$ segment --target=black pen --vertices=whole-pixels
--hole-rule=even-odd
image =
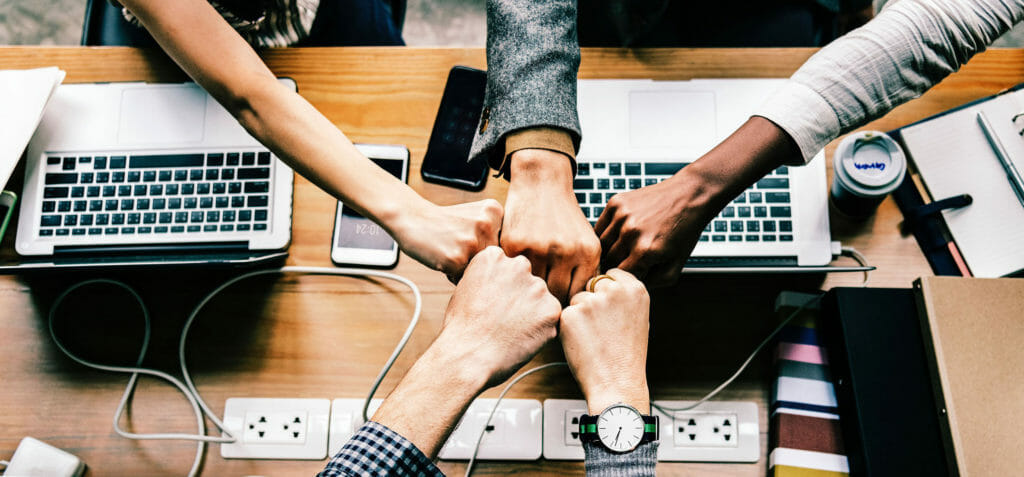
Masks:
[[[1014,165],[1005,149],[996,134],[983,111],[979,111],[978,116],[978,121],[984,133],[1002,166],[1017,197],[1022,206],[1024,206],[1024,179]]]

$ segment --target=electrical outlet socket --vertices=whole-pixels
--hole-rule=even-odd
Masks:
[[[328,451],[328,455],[332,457],[338,453],[342,447],[363,424],[362,411],[366,399],[352,398],[341,398],[332,400]],[[371,418],[383,401],[383,399],[372,399],[367,413]]]
[[[487,425],[487,419],[495,405],[497,399],[476,399],[471,404],[439,453],[440,459],[453,460],[467,460],[471,457],[481,432],[487,427],[477,456],[477,460],[535,460],[540,458],[542,453],[542,430],[543,412],[541,402],[533,399],[503,399]]]
[[[760,441],[757,403],[751,402],[729,401],[708,401],[689,411],[670,411],[670,409],[689,407],[694,402],[682,401],[654,401],[668,411],[667,415],[656,408],[652,409],[659,418],[659,441],[658,461],[715,462],[757,462],[760,457]]]
[[[543,454],[545,459],[552,460],[583,460],[585,456],[582,444],[579,439],[579,417],[588,411],[585,400],[548,399],[543,402],[544,417],[543,432]]]
[[[221,445],[221,454],[223,458],[320,460],[326,457],[330,405],[330,401],[322,399],[233,398],[229,398],[225,403],[224,423],[230,433],[237,438],[237,442]]]
[[[673,413],[672,424],[675,428],[673,444],[676,447],[738,447],[737,431],[737,414],[727,412],[703,412],[684,411]]]
[[[752,402],[714,401],[705,403],[690,411],[670,412],[669,416],[653,408],[654,413],[659,416],[659,461],[688,462],[757,462],[760,458],[758,414],[757,404]],[[584,460],[584,451],[578,437],[578,421],[572,422],[588,410],[584,400],[549,399],[544,401],[543,456],[550,460]],[[686,401],[655,401],[665,408],[682,408],[694,404]]]

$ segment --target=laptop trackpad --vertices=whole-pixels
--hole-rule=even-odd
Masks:
[[[192,86],[171,86],[157,88],[151,87],[125,90],[122,94],[121,112],[118,134],[118,142],[122,144],[159,144],[199,142],[203,137],[207,95],[201,88]]]
[[[629,102],[630,136],[630,147],[635,148],[665,147],[678,148],[684,153],[702,153],[711,149],[717,141],[715,96],[713,92],[675,91],[635,91],[630,93]]]

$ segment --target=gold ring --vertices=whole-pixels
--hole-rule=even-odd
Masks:
[[[600,274],[589,279],[586,285],[586,290],[589,292],[595,292],[596,285],[600,280],[604,279],[608,279],[614,281],[616,280],[612,276],[605,274]]]

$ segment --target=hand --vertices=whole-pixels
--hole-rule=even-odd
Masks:
[[[680,173],[660,183],[612,196],[594,228],[599,237],[604,251],[604,266],[622,268],[654,285],[672,284],[676,279],[698,240],[703,228],[714,214],[693,197],[692,191],[702,189],[700,183],[686,173],[685,167]]]
[[[705,155],[663,182],[629,192],[617,194],[611,199],[594,227],[604,251],[603,264],[607,267],[618,267],[630,272],[652,285],[663,285],[675,282],[704,228],[724,206],[771,170],[800,158],[799,148],[786,132],[765,118],[754,116],[729,137]]]
[[[485,389],[506,379],[534,356],[542,346],[556,336],[561,308],[557,300],[549,294],[543,281],[531,275],[529,262],[524,257],[508,258],[498,247],[487,247],[471,260],[448,305],[443,325],[438,337],[417,361],[380,407],[373,420],[390,428],[410,441],[428,456],[434,457],[472,400]]]
[[[623,402],[644,413],[650,412],[649,393],[646,377],[646,361],[649,327],[649,296],[643,284],[630,273],[617,269],[607,271],[614,280],[602,279],[596,283],[595,292],[581,292],[572,298],[571,305],[562,312],[560,330],[561,342],[569,365],[586,398],[590,414],[597,414],[612,404]]]
[[[543,281],[531,275],[529,262],[522,255],[510,259],[498,247],[489,247],[473,258],[450,301],[446,311],[444,325],[435,345],[439,343],[456,356],[463,367],[480,369],[487,378],[488,386],[502,382],[535,355],[543,345],[556,336],[561,307],[558,301],[549,293]]]
[[[501,246],[509,256],[523,255],[531,262],[533,274],[545,280],[551,293],[563,303],[573,294],[583,289],[587,280],[597,271],[600,257],[600,243],[576,201],[572,188],[571,161],[563,154],[547,150],[527,149],[512,153],[510,169],[510,185],[505,205],[505,212],[501,234]]]
[[[392,233],[404,252],[427,266],[445,273],[450,281],[457,283],[467,265],[474,256],[485,247],[498,244],[498,235],[503,213],[501,205],[493,199],[442,207],[428,202],[425,207],[406,211],[399,220]]]

